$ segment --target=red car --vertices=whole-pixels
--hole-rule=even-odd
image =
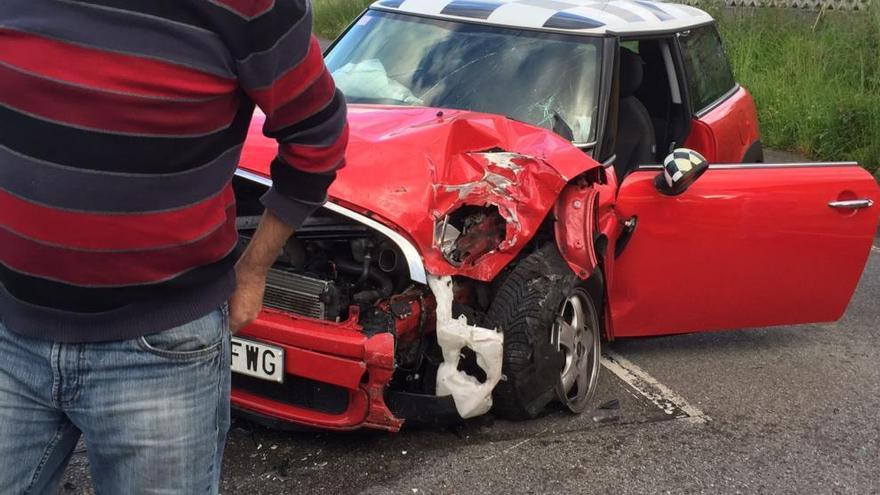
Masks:
[[[712,17],[689,6],[638,0],[593,1],[381,0],[360,16],[326,54],[327,64],[349,101],[352,138],[346,166],[331,189],[329,202],[289,242],[271,273],[261,316],[233,340],[233,405],[239,413],[264,422],[345,430],[367,427],[397,431],[407,422],[426,423],[460,420],[489,412],[511,419],[535,418],[550,401],[560,401],[576,413],[587,408],[597,383],[601,342],[621,338],[838,320],[845,311],[865,265],[878,224],[878,185],[855,163],[764,164],[754,103],[746,90],[735,82]],[[276,145],[261,135],[262,120],[256,116],[235,182],[241,240],[246,243],[258,220]]]

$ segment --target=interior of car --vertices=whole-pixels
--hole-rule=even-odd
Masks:
[[[627,174],[642,164],[660,163],[667,154],[684,142],[690,130],[690,115],[683,95],[682,72],[674,54],[674,37],[624,40],[621,44],[619,62],[619,92],[617,136],[615,147],[615,170],[620,184]]]

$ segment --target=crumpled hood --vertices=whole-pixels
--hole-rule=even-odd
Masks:
[[[554,204],[559,193],[571,178],[600,165],[564,139],[549,131],[494,115],[440,109],[350,105],[349,112],[351,135],[346,165],[329,191],[331,200],[372,215],[412,239],[421,251],[428,271],[437,275],[461,274],[488,281],[511,260],[534,234]],[[495,205],[507,223],[506,240],[490,254],[494,259],[488,264],[485,256],[471,263],[455,266],[447,261],[436,246],[435,225],[461,205]],[[268,176],[269,165],[276,153],[277,145],[262,135],[263,116],[258,113],[254,118],[240,164],[249,171]]]

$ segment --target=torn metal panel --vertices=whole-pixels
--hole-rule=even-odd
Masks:
[[[453,292],[452,278],[448,276],[440,277],[429,275],[428,282],[437,302],[436,317],[436,333],[438,342],[442,350],[444,361],[437,370],[437,396],[452,396],[457,410],[462,418],[470,418],[487,413],[492,405],[492,392],[501,378],[503,354],[503,334],[494,330],[467,324],[467,318],[463,315],[456,319],[452,314]],[[465,348],[470,349],[476,356],[477,365],[485,372],[486,380],[482,381],[458,369],[462,353]]]
[[[346,162],[329,192],[331,201],[363,214],[392,228],[419,247],[427,271],[440,275],[461,275],[489,282],[512,260],[534,235],[552,208],[559,194],[570,180],[583,172],[602,167],[586,154],[549,130],[508,119],[502,116],[446,109],[352,105],[349,109],[351,136]],[[505,221],[504,239],[487,252],[459,263],[450,263],[442,241],[456,238],[453,231],[443,221],[464,206],[486,207],[494,206]],[[250,170],[267,175],[278,146],[260,134],[263,117],[256,115],[241,161]]]
[[[513,258],[538,229],[549,211],[549,205],[565,185],[566,179],[541,159],[522,154],[503,151],[464,152],[454,158],[460,165],[446,168],[446,173],[435,177],[432,201],[437,226],[433,244],[450,266],[436,266],[434,272],[463,275],[482,280],[489,280]]]

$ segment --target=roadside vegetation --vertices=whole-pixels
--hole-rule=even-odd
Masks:
[[[857,161],[880,178],[880,2],[875,1],[871,11],[854,13],[830,12],[805,14],[784,9],[740,9],[716,15],[738,80],[752,92],[758,106],[763,140],[766,147],[797,152],[818,160]]]
[[[337,37],[352,21],[352,20],[375,0],[312,0],[314,11],[314,28],[317,35],[331,40]]]
[[[867,12],[804,12],[776,8],[723,10],[710,3],[702,6],[717,18],[738,80],[751,91],[758,104],[763,141],[766,147],[800,153],[817,160],[858,161],[880,180],[880,47],[880,0]],[[333,39],[373,0],[314,0],[315,28],[318,35]]]

